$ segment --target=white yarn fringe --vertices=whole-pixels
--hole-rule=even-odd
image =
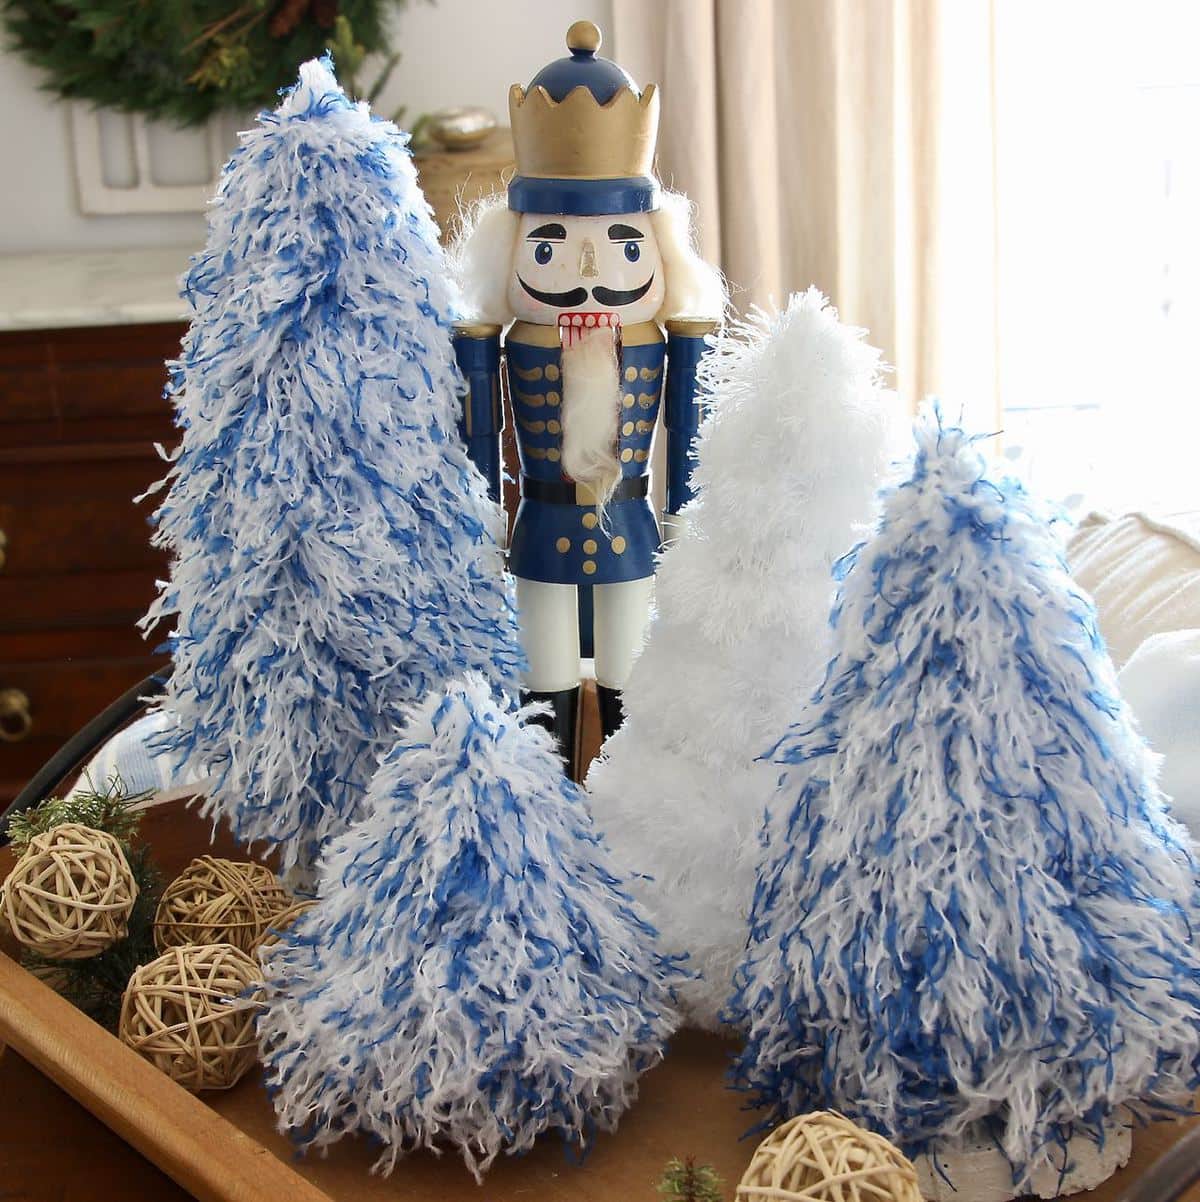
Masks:
[[[828,655],[832,563],[851,546],[903,427],[895,398],[881,389],[879,353],[864,342],[862,332],[844,326],[816,289],[792,296],[782,314],[758,313],[701,360],[702,382],[712,408],[701,429],[693,481],[698,495],[685,510],[687,531],[663,556],[657,578],[657,613],[624,693],[627,721],[608,742],[586,781],[594,814],[622,865],[651,877],[633,883],[671,954],[690,953],[689,967],[700,975],[679,991],[686,1015],[694,1024],[715,1029],[745,940],[764,807],[779,770],[757,762],[819,681]]]

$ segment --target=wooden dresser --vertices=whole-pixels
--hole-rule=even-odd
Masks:
[[[10,799],[29,776],[76,730],[160,662],[136,628],[163,573],[164,558],[148,546],[147,504],[135,507],[132,500],[165,472],[153,445],[174,443],[169,407],[163,402],[164,360],[177,354],[184,325],[167,323],[0,333],[0,530],[5,538],[0,579],[0,805]]]
[[[175,281],[186,268],[189,247],[146,251],[0,256],[0,809],[69,736],[164,660],[152,652],[163,633],[147,642],[136,627],[165,571],[165,558],[149,547],[151,501],[135,506],[132,500],[166,473],[154,443],[173,448],[177,440],[164,392],[166,360],[177,356],[186,316]],[[418,157],[418,171],[443,228],[449,225],[459,198],[470,199],[499,187],[512,162],[508,130],[500,130],[474,151]]]

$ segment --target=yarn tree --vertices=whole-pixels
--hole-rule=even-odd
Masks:
[[[557,1130],[568,1142],[584,1144],[593,1129],[611,1130],[636,1093],[637,1074],[657,1060],[675,1023],[670,992],[679,970],[655,950],[655,936],[613,871],[578,788],[565,779],[550,735],[494,701],[486,680],[473,674],[419,705],[372,782],[367,817],[329,845],[322,861],[318,904],[298,919],[263,956],[269,996],[260,1024],[263,1057],[280,1124],[303,1145],[322,1147],[353,1131],[365,1132],[383,1147],[376,1168],[389,1172],[404,1150],[450,1143],[478,1179],[500,1151],[523,1152],[543,1130]]]
[[[828,614],[832,565],[855,541],[856,523],[865,523],[899,422],[879,380],[879,356],[814,290],[792,296],[783,314],[761,314],[708,352],[700,364],[712,408],[701,429],[686,531],[663,555],[656,582],[657,614],[623,695],[628,720],[608,741],[586,780],[594,816],[623,867],[644,875],[631,883],[672,954],[687,953],[696,976],[680,989],[681,1002],[691,1023],[716,1028],[746,936],[763,812],[778,770],[755,759],[770,747],[818,681],[829,654]]]
[[[933,412],[918,421],[911,473],[881,494],[882,513],[874,533],[841,563],[834,607],[835,654],[824,682],[772,753],[783,771],[768,827],[746,951],[730,1013],[748,1032],[733,1078],[779,1117],[834,1107],[914,1151],[944,1147],[980,1120],[1011,1162],[1015,1192],[1075,1134],[1103,1139],[1105,1125],[1125,1102],[1152,1116],[1200,1085],[1200,897],[1186,833],[1166,814],[1152,759],[1122,704],[1091,601],[1073,585],[1048,520],[1017,483],[991,479],[977,441]]]
[[[210,776],[205,813],[227,819],[240,840],[275,844],[284,870],[311,865],[321,844],[360,813],[368,780],[392,741],[402,707],[468,669],[515,693],[522,655],[499,552],[500,517],[463,448],[456,421],[458,379],[451,346],[452,301],[445,262],[401,132],[345,98],[326,60],[309,62],[277,111],[263,114],[226,167],[210,214],[206,249],[193,261],[183,287],[195,313],[169,384],[183,443],[164,483],[170,489],[155,516],[155,544],[173,552],[171,573],[145,623],[170,622],[174,670],[163,706],[174,721],[163,740],[191,770]]]

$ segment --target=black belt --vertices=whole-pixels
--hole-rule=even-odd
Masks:
[[[580,504],[576,484],[568,481],[549,481],[521,475],[521,496],[527,499],[556,504]],[[649,495],[649,477],[645,475],[621,478],[609,499],[615,501],[644,498]]]

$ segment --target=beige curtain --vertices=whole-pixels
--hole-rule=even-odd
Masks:
[[[704,250],[726,272],[738,308],[778,301],[812,283],[830,295],[846,321],[866,328],[895,368],[895,385],[911,401],[932,391],[963,390],[963,400],[994,414],[993,241],[991,237],[990,6],[982,0],[725,0],[613,0],[614,55],[640,83],[659,81],[664,99],[658,163],[663,182],[689,194],[698,206]]]

